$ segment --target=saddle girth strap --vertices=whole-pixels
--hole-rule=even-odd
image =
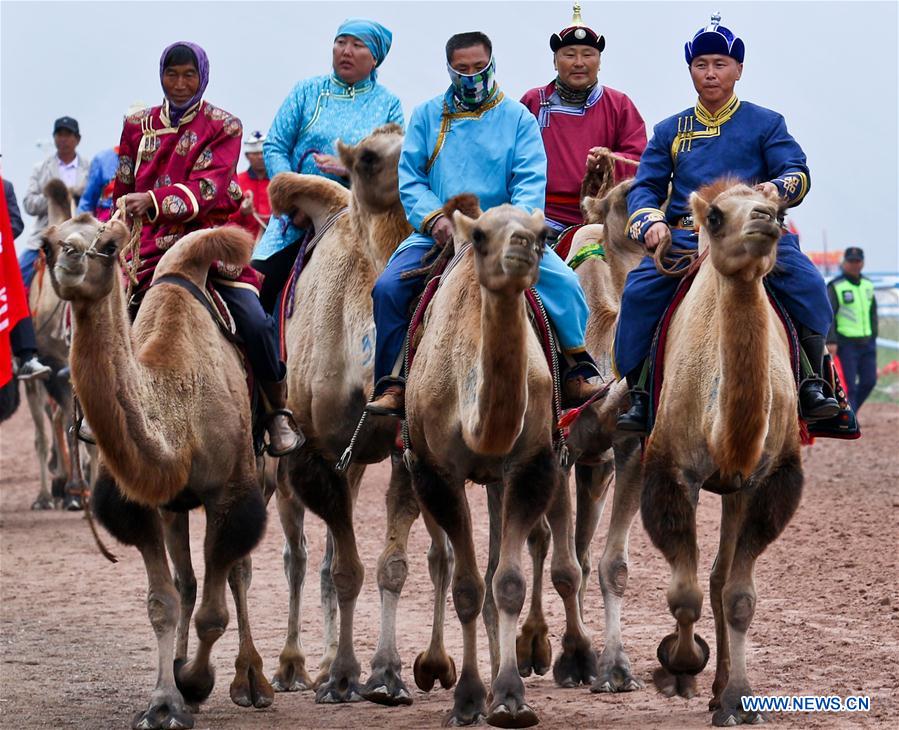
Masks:
[[[204,291],[199,288],[195,283],[184,277],[174,274],[170,274],[159,277],[152,282],[151,288],[163,284],[170,284],[181,287],[190,293],[196,300],[202,304],[227,340],[235,345],[243,345],[241,338],[227,328],[222,320],[220,315],[211,301]]]

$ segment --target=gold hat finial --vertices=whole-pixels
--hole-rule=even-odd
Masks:
[[[581,15],[581,7],[580,3],[574,3],[573,9],[572,26],[583,26],[584,24]]]

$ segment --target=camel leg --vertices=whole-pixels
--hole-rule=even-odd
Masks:
[[[333,579],[332,572],[335,550],[335,544],[333,535],[329,527],[326,533],[325,550],[319,567],[320,583],[320,603],[323,616],[323,652],[320,660],[318,673],[313,683],[313,688],[318,689],[330,676],[331,666],[337,654],[339,632],[338,623],[338,609],[337,592]]]
[[[644,687],[643,681],[633,675],[629,658],[624,650],[621,629],[622,605],[628,578],[628,546],[629,532],[640,506],[640,496],[642,489],[642,473],[641,452],[638,439],[628,439],[615,445],[615,487],[608,535],[598,568],[600,585],[603,597],[605,626],[604,646],[599,659],[599,669],[596,681],[590,689],[594,692],[625,692],[638,690]]]
[[[254,473],[242,479],[227,485],[204,503],[207,516],[207,526],[204,544],[205,570],[201,602],[194,619],[199,644],[194,658],[179,668],[176,677],[179,688],[187,701],[197,705],[208,697],[214,687],[214,672],[210,661],[212,647],[225,631],[229,618],[225,597],[225,584],[232,565],[247,555],[256,545],[264,532],[266,518],[265,507]]]
[[[304,532],[305,510],[298,496],[283,488],[280,478],[276,496],[278,512],[285,537],[283,552],[284,571],[287,579],[289,596],[287,637],[279,658],[279,666],[272,679],[272,686],[275,692],[290,692],[310,689],[314,685],[305,667],[306,659],[300,636],[302,605],[302,596],[307,564],[307,544]]]
[[[501,481],[486,485],[488,501],[489,535],[489,541],[488,562],[485,577],[486,592],[482,612],[488,640],[491,668],[491,683],[498,673],[500,659],[499,655],[498,616],[492,585],[499,559],[502,525],[502,501],[503,485]]]
[[[431,639],[428,648],[417,656],[413,668],[413,672],[417,686],[425,692],[430,692],[438,679],[443,689],[449,689],[455,684],[457,675],[455,661],[447,654],[444,643],[444,631],[446,608],[446,596],[454,566],[454,555],[452,546],[446,534],[425,510],[422,514],[423,521],[431,537],[431,545],[428,552],[429,571],[434,590],[434,601]]]
[[[252,580],[252,558],[247,555],[234,563],[228,575],[228,579],[236,609],[239,639],[239,649],[235,664],[235,677],[230,687],[230,696],[233,702],[240,706],[262,708],[270,706],[274,698],[274,691],[263,673],[263,663],[252,638],[247,601],[247,596]]]
[[[487,720],[492,725],[503,727],[528,727],[539,722],[536,713],[525,701],[524,685],[518,671],[515,638],[518,619],[525,599],[526,586],[521,566],[521,551],[526,538],[546,510],[559,482],[559,469],[552,450],[546,450],[528,463],[518,465],[507,477],[503,501],[503,520],[499,562],[493,580],[493,588],[499,616],[500,668],[492,686],[493,696]]]
[[[800,458],[797,452],[787,456],[768,477],[746,496],[745,513],[740,525],[730,572],[725,582],[721,597],[730,655],[730,670],[719,700],[720,706],[713,714],[713,724],[717,726],[730,726],[743,723],[756,724],[764,720],[759,713],[743,711],[741,697],[753,694],[747,675],[746,660],[746,636],[754,614],[756,599],[753,572],[756,560],[781,533],[797,509],[801,496],[803,480]]]
[[[31,510],[46,510],[53,509],[54,505],[52,495],[49,487],[48,468],[48,444],[44,416],[44,403],[46,399],[43,395],[43,391],[35,381],[25,381],[26,398],[34,425],[34,446],[39,467],[40,489],[39,493],[31,506]]]
[[[454,606],[462,628],[463,640],[463,657],[462,668],[454,692],[454,706],[443,724],[456,726],[476,724],[483,718],[486,695],[486,689],[479,674],[477,650],[477,619],[484,601],[485,585],[478,572],[472,532],[470,511],[464,490],[464,480],[452,483],[419,458],[413,474],[413,485],[424,515],[444,530],[452,545],[455,556],[452,590]],[[511,649],[514,664],[514,626],[512,626]]]
[[[580,684],[590,684],[597,678],[597,657],[592,645],[591,638],[582,620],[579,599],[582,570],[576,558],[572,520],[570,495],[567,471],[559,470],[557,486],[547,512],[554,547],[551,565],[551,578],[555,589],[562,599],[566,615],[566,628],[562,640],[562,650],[553,667],[554,679],[560,687],[575,688]]]
[[[160,514],[163,522],[165,542],[175,571],[174,582],[180,598],[180,609],[175,641],[175,661],[181,663],[187,660],[190,620],[196,603],[197,583],[191,560],[189,537],[189,513],[179,513],[162,510]]]
[[[543,576],[545,561],[549,550],[551,533],[549,525],[545,518],[540,518],[527,536],[527,544],[532,563],[532,587],[529,611],[516,642],[516,652],[519,674],[523,677],[530,676],[532,672],[538,675],[543,675],[549,670],[552,660],[552,649],[548,635],[548,628],[544,614],[542,602],[543,594]]]
[[[399,455],[394,453],[391,458],[391,478],[386,495],[387,524],[385,546],[379,559],[377,577],[381,603],[381,621],[379,642],[371,663],[371,670],[367,681],[363,688],[363,696],[373,702],[386,705],[412,705],[412,697],[401,677],[402,663],[396,644],[396,612],[402,590],[408,573],[407,546],[409,533],[420,511],[412,489],[409,473]]]
[[[605,466],[591,466],[576,464],[575,469],[576,497],[575,548],[577,559],[581,567],[582,577],[578,598],[582,617],[584,614],[584,601],[590,575],[592,558],[591,543],[603,513],[611,482],[613,471]]]
[[[98,520],[118,541],[138,547],[145,565],[148,579],[147,607],[149,619],[157,640],[158,652],[158,669],[157,680],[146,710],[137,713],[132,720],[132,728],[147,730],[193,728],[194,720],[176,683],[174,669],[175,632],[179,608],[179,597],[173,581],[166,556],[161,520],[157,511],[142,507],[125,499],[120,493],[111,476],[104,470],[98,475],[91,506]]]
[[[698,581],[697,568],[699,553],[696,533],[695,502],[698,495],[698,486],[688,487],[677,480],[674,467],[669,458],[654,454],[646,456],[644,485],[641,500],[641,509],[644,526],[654,545],[661,551],[671,567],[671,577],[667,594],[668,607],[676,621],[676,632],[666,636],[659,645],[657,653],[661,666],[654,674],[654,681],[659,691],[668,696],[679,695],[688,699],[696,695],[696,676],[705,666],[709,657],[709,648],[706,642],[693,631],[701,613],[703,593]]]
[[[361,668],[354,652],[353,641],[353,627],[355,604],[363,582],[364,568],[359,558],[353,526],[353,502],[365,465],[352,464],[345,478],[337,473],[332,466],[310,449],[306,448],[291,456],[289,467],[290,481],[305,505],[325,521],[329,529],[329,541],[333,542],[333,559],[330,572],[339,610],[339,629],[337,649],[326,678],[319,685],[316,692],[316,703],[362,701],[358,680]],[[324,605],[326,585],[322,575],[322,600]],[[331,639],[327,632],[327,615],[326,611],[326,653]]]

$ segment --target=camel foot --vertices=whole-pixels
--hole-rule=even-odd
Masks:
[[[232,701],[239,706],[246,707],[267,708],[273,703],[274,695],[273,688],[263,674],[260,659],[258,667],[253,665],[249,666],[244,672],[238,671],[230,687],[230,696]]]
[[[343,663],[338,659],[332,664],[330,674],[327,680],[321,683],[316,692],[315,702],[319,704],[333,704],[351,702],[358,702],[363,700],[362,691],[358,681],[360,672],[359,663],[353,658],[350,662]]]
[[[40,494],[31,505],[30,509],[34,511],[53,510],[55,505],[52,497],[47,494]]]
[[[729,727],[743,724],[756,725],[765,723],[766,719],[762,714],[756,711],[745,711],[742,706],[741,697],[754,694],[752,690],[747,684],[741,687],[731,686],[726,687],[719,699],[719,707],[712,715],[712,724],[717,727]]]
[[[430,648],[416,657],[413,668],[414,677],[416,684],[422,691],[429,692],[433,689],[435,682],[439,680],[442,688],[449,689],[456,683],[457,676],[455,662],[445,651],[441,653],[433,652]]]
[[[562,641],[563,651],[558,657],[553,668],[553,676],[558,686],[565,688],[574,688],[581,684],[590,685],[595,681],[598,675],[598,662],[596,653],[592,648],[590,640],[585,637],[571,636],[564,636]]]
[[[676,674],[669,671],[663,667],[658,667],[653,674],[653,682],[660,693],[667,697],[679,696],[689,700],[697,694],[697,681],[695,675],[691,674],[678,673]]]
[[[182,659],[176,659],[174,663],[174,672],[177,686],[186,702],[193,705],[198,705],[207,699],[211,693],[215,682],[215,674],[211,665],[200,667],[194,666],[193,662],[186,662]]]
[[[485,716],[486,689],[479,675],[475,672],[469,672],[463,668],[454,692],[454,707],[444,720],[443,725],[449,727],[469,726],[482,723]]]
[[[394,666],[389,665],[373,670],[363,688],[361,694],[367,700],[381,705],[394,706],[407,706],[414,703],[410,692],[400,676],[401,665]]]
[[[657,657],[662,667],[674,674],[683,674],[696,675],[704,669],[709,660],[710,650],[707,642],[698,635],[694,633],[694,655],[687,657],[674,655],[678,638],[677,634],[673,633],[666,636],[660,643],[657,650]]]
[[[297,651],[283,650],[279,658],[279,666],[271,681],[272,689],[276,692],[289,692],[304,691],[313,688],[313,682],[305,667],[305,657]]]
[[[633,676],[628,656],[621,649],[607,656],[606,651],[600,656],[598,676],[591,687],[591,693],[606,693],[629,692],[643,689],[645,685],[643,681]]]
[[[67,481],[65,477],[53,477],[51,484],[51,495],[55,501],[61,503],[66,493],[66,485]]]
[[[548,636],[548,627],[544,621],[528,621],[523,624],[520,635],[516,638],[516,651],[519,674],[523,677],[530,676],[532,672],[542,676],[549,670],[552,662],[552,648]]]
[[[182,700],[173,694],[152,699],[147,709],[136,714],[132,720],[131,727],[135,730],[182,730],[194,727],[194,719],[190,712],[186,709]]]
[[[506,728],[521,728],[535,726],[539,721],[536,713],[525,701],[525,692],[524,685],[518,673],[507,669],[500,671],[493,683],[492,690],[493,699],[487,717],[487,721],[491,726]]]

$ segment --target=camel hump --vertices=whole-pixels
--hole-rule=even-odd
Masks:
[[[451,198],[444,204],[443,213],[448,219],[452,219],[453,213],[457,211],[470,218],[478,219],[482,213],[478,197],[471,193],[462,193]]]
[[[274,214],[285,214],[291,217],[301,211],[313,218],[323,205],[330,215],[350,205],[350,192],[337,182],[318,175],[308,175],[290,172],[276,174],[268,188],[269,199]]]
[[[182,238],[168,251],[164,254],[157,267],[154,278],[170,274],[179,274],[194,280],[201,276],[203,280],[195,283],[203,284],[208,270],[213,263],[220,261],[243,268],[249,263],[254,245],[254,239],[244,228],[231,225],[193,232]]]
[[[67,220],[72,217],[72,200],[70,192],[65,183],[61,179],[55,178],[47,182],[44,187],[43,192],[48,201],[48,225],[57,225]]]

